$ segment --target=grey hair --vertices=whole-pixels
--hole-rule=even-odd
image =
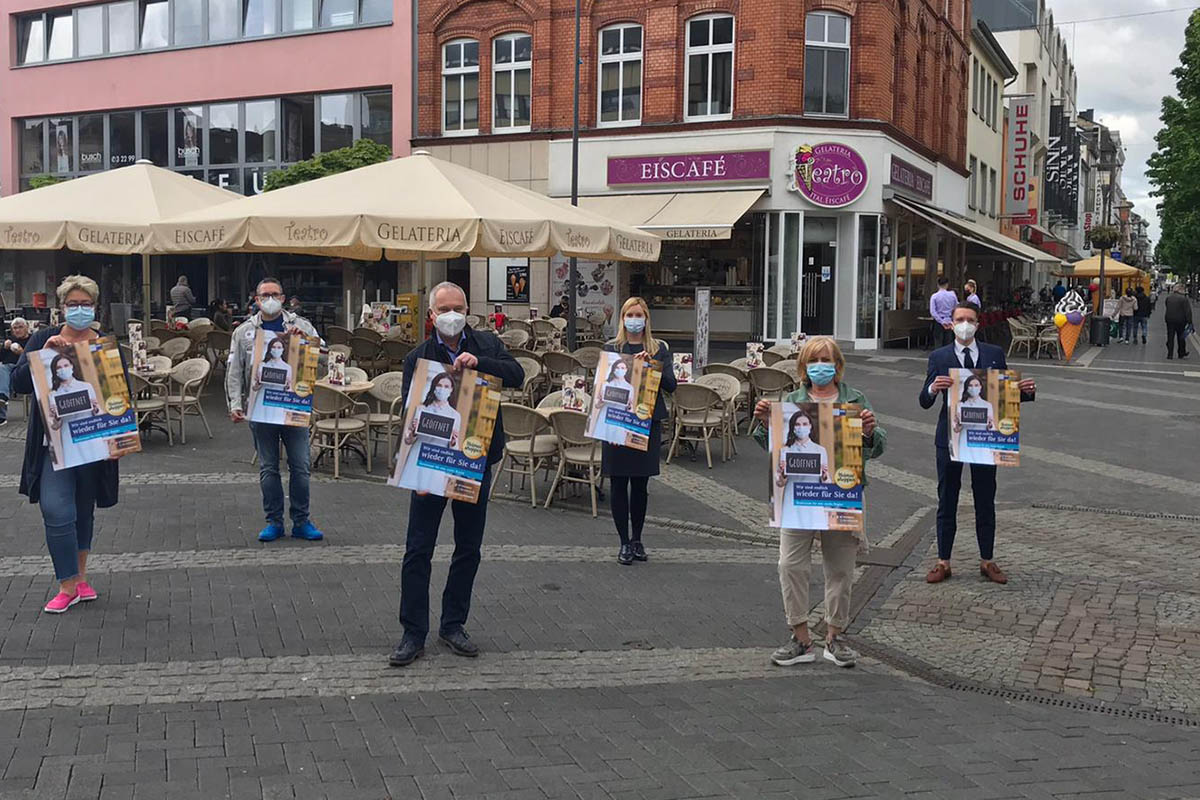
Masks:
[[[10,330],[12,326],[21,325],[26,327],[26,328],[30,327],[28,322],[25,318],[21,317],[15,317],[9,322]]]
[[[187,275],[179,275],[178,277],[177,284],[187,286],[189,282]]]
[[[67,297],[72,291],[79,290],[83,291],[89,295],[93,303],[98,302],[100,292],[97,283],[89,277],[77,274],[65,277],[57,288],[56,294],[59,305],[65,303]]]
[[[466,301],[467,295],[464,289],[456,283],[449,281],[443,281],[432,288],[429,297],[429,305],[430,309],[434,308],[435,301],[437,296],[441,291],[453,289],[461,293]]]

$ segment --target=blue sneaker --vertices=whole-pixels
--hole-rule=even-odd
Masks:
[[[259,541],[264,542],[268,542],[276,540],[284,536],[285,532],[283,525],[275,523],[270,523],[261,531],[258,537]]]
[[[323,534],[311,521],[307,521],[298,525],[293,525],[292,534],[292,538],[314,541],[323,539]]]

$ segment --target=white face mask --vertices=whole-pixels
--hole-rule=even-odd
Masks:
[[[973,398],[978,398],[981,393],[981,387],[977,386],[969,386],[968,389],[968,394]]]
[[[437,315],[435,319],[435,326],[442,335],[448,337],[457,337],[463,330],[466,323],[466,316],[456,311],[449,311]]]
[[[799,425],[794,428],[795,435],[800,438],[808,438],[811,431],[811,426],[807,425]]]
[[[56,374],[60,380],[65,381],[70,380],[74,375],[73,368],[69,366],[58,367]]]
[[[279,359],[282,357],[283,351],[281,347],[271,347],[270,352],[271,358],[275,359]]]
[[[969,344],[973,339],[978,326],[974,323],[966,321],[961,321],[953,324],[953,330],[957,339],[961,342]]]
[[[261,311],[269,317],[273,317],[281,312],[282,306],[281,301],[275,298],[264,298],[259,303]]]
[[[450,397],[452,392],[451,388],[443,386],[439,386],[434,389],[435,396],[439,401],[446,402]]]

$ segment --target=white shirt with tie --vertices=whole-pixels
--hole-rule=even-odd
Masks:
[[[961,367],[966,368],[964,353],[970,352],[973,368],[978,369],[980,355],[977,341],[973,338],[968,345],[964,345],[956,339],[954,342],[955,353]],[[926,393],[932,397],[934,395],[932,382],[926,387]]]

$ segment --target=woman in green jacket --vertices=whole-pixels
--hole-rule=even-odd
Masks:
[[[849,623],[850,598],[857,552],[867,550],[867,534],[838,531],[801,530],[782,528],[780,532],[779,576],[787,622],[792,631],[789,641],[772,653],[772,662],[782,667],[816,660],[808,627],[811,555],[814,539],[821,539],[825,585],[825,615],[827,627],[824,657],[841,668],[856,664],[857,653],[846,645],[839,636]],[[789,403],[827,402],[862,405],[864,486],[867,482],[865,471],[866,460],[880,457],[886,448],[887,434],[877,423],[869,402],[864,393],[843,383],[845,359],[835,340],[829,337],[815,337],[806,341],[797,359],[797,373],[802,385],[783,399]],[[755,431],[755,439],[766,448],[771,404],[764,400],[755,405],[754,416],[763,423]]]

